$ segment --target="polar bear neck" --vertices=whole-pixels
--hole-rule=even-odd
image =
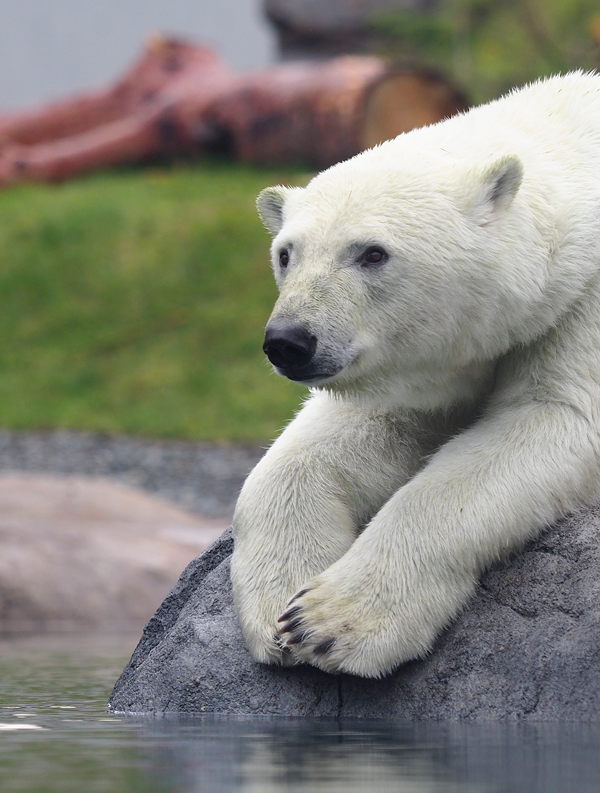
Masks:
[[[372,372],[364,376],[358,376],[349,383],[333,381],[322,385],[318,389],[354,402],[368,409],[387,411],[410,409],[428,411],[448,409],[461,404],[481,402],[490,394],[493,388],[497,361],[475,361],[462,368],[442,370],[438,367],[431,369],[424,367],[412,372],[388,372],[375,377]]]

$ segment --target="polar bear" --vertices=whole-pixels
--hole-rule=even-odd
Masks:
[[[544,526],[600,497],[600,75],[574,73],[541,81],[449,120],[399,136],[317,175],[306,188],[269,187],[258,198],[259,213],[273,236],[273,269],[281,293],[266,328],[264,351],[279,374],[312,387],[306,404],[248,477],[235,510],[232,576],[236,608],[248,647],[256,660],[275,664],[308,663],[330,672],[379,678],[405,661],[428,654],[436,638],[468,602],[485,567],[538,534]]]

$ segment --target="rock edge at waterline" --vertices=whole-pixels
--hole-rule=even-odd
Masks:
[[[231,529],[184,570],[180,579],[146,627],[134,655],[115,686],[109,705],[114,712],[159,713],[167,712],[418,719],[502,719],[600,721],[600,507],[591,508],[558,523],[520,553],[486,573],[470,606],[438,641],[430,657],[407,664],[383,680],[367,680],[346,675],[332,676],[310,667],[277,668],[255,663],[248,653],[235,615],[229,576],[229,563],[233,545]]]

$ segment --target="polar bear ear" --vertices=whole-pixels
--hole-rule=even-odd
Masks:
[[[269,232],[274,236],[278,234],[282,227],[283,223],[283,209],[287,196],[292,190],[283,186],[275,186],[264,189],[258,196],[256,203],[258,213],[263,223]]]
[[[482,225],[489,223],[501,211],[511,203],[521,184],[523,176],[523,166],[520,159],[512,154],[503,157],[486,167],[480,180],[476,206],[476,214],[478,222]]]

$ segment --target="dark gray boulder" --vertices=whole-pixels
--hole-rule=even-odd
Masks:
[[[108,707],[117,712],[199,712],[411,719],[502,719],[600,721],[600,506],[561,521],[519,554],[488,571],[468,608],[442,636],[428,659],[407,664],[390,676],[376,682],[346,675],[332,676],[309,667],[279,668],[257,664],[248,655],[235,614],[229,578],[229,558],[234,546],[230,530],[186,568],[179,581],[148,624],[130,662],[115,687]]]
[[[278,33],[280,55],[285,59],[310,58],[361,52],[374,52],[373,47],[382,42],[373,29],[373,21],[395,12],[427,13],[439,6],[439,0],[326,0],[264,0],[264,11]]]

